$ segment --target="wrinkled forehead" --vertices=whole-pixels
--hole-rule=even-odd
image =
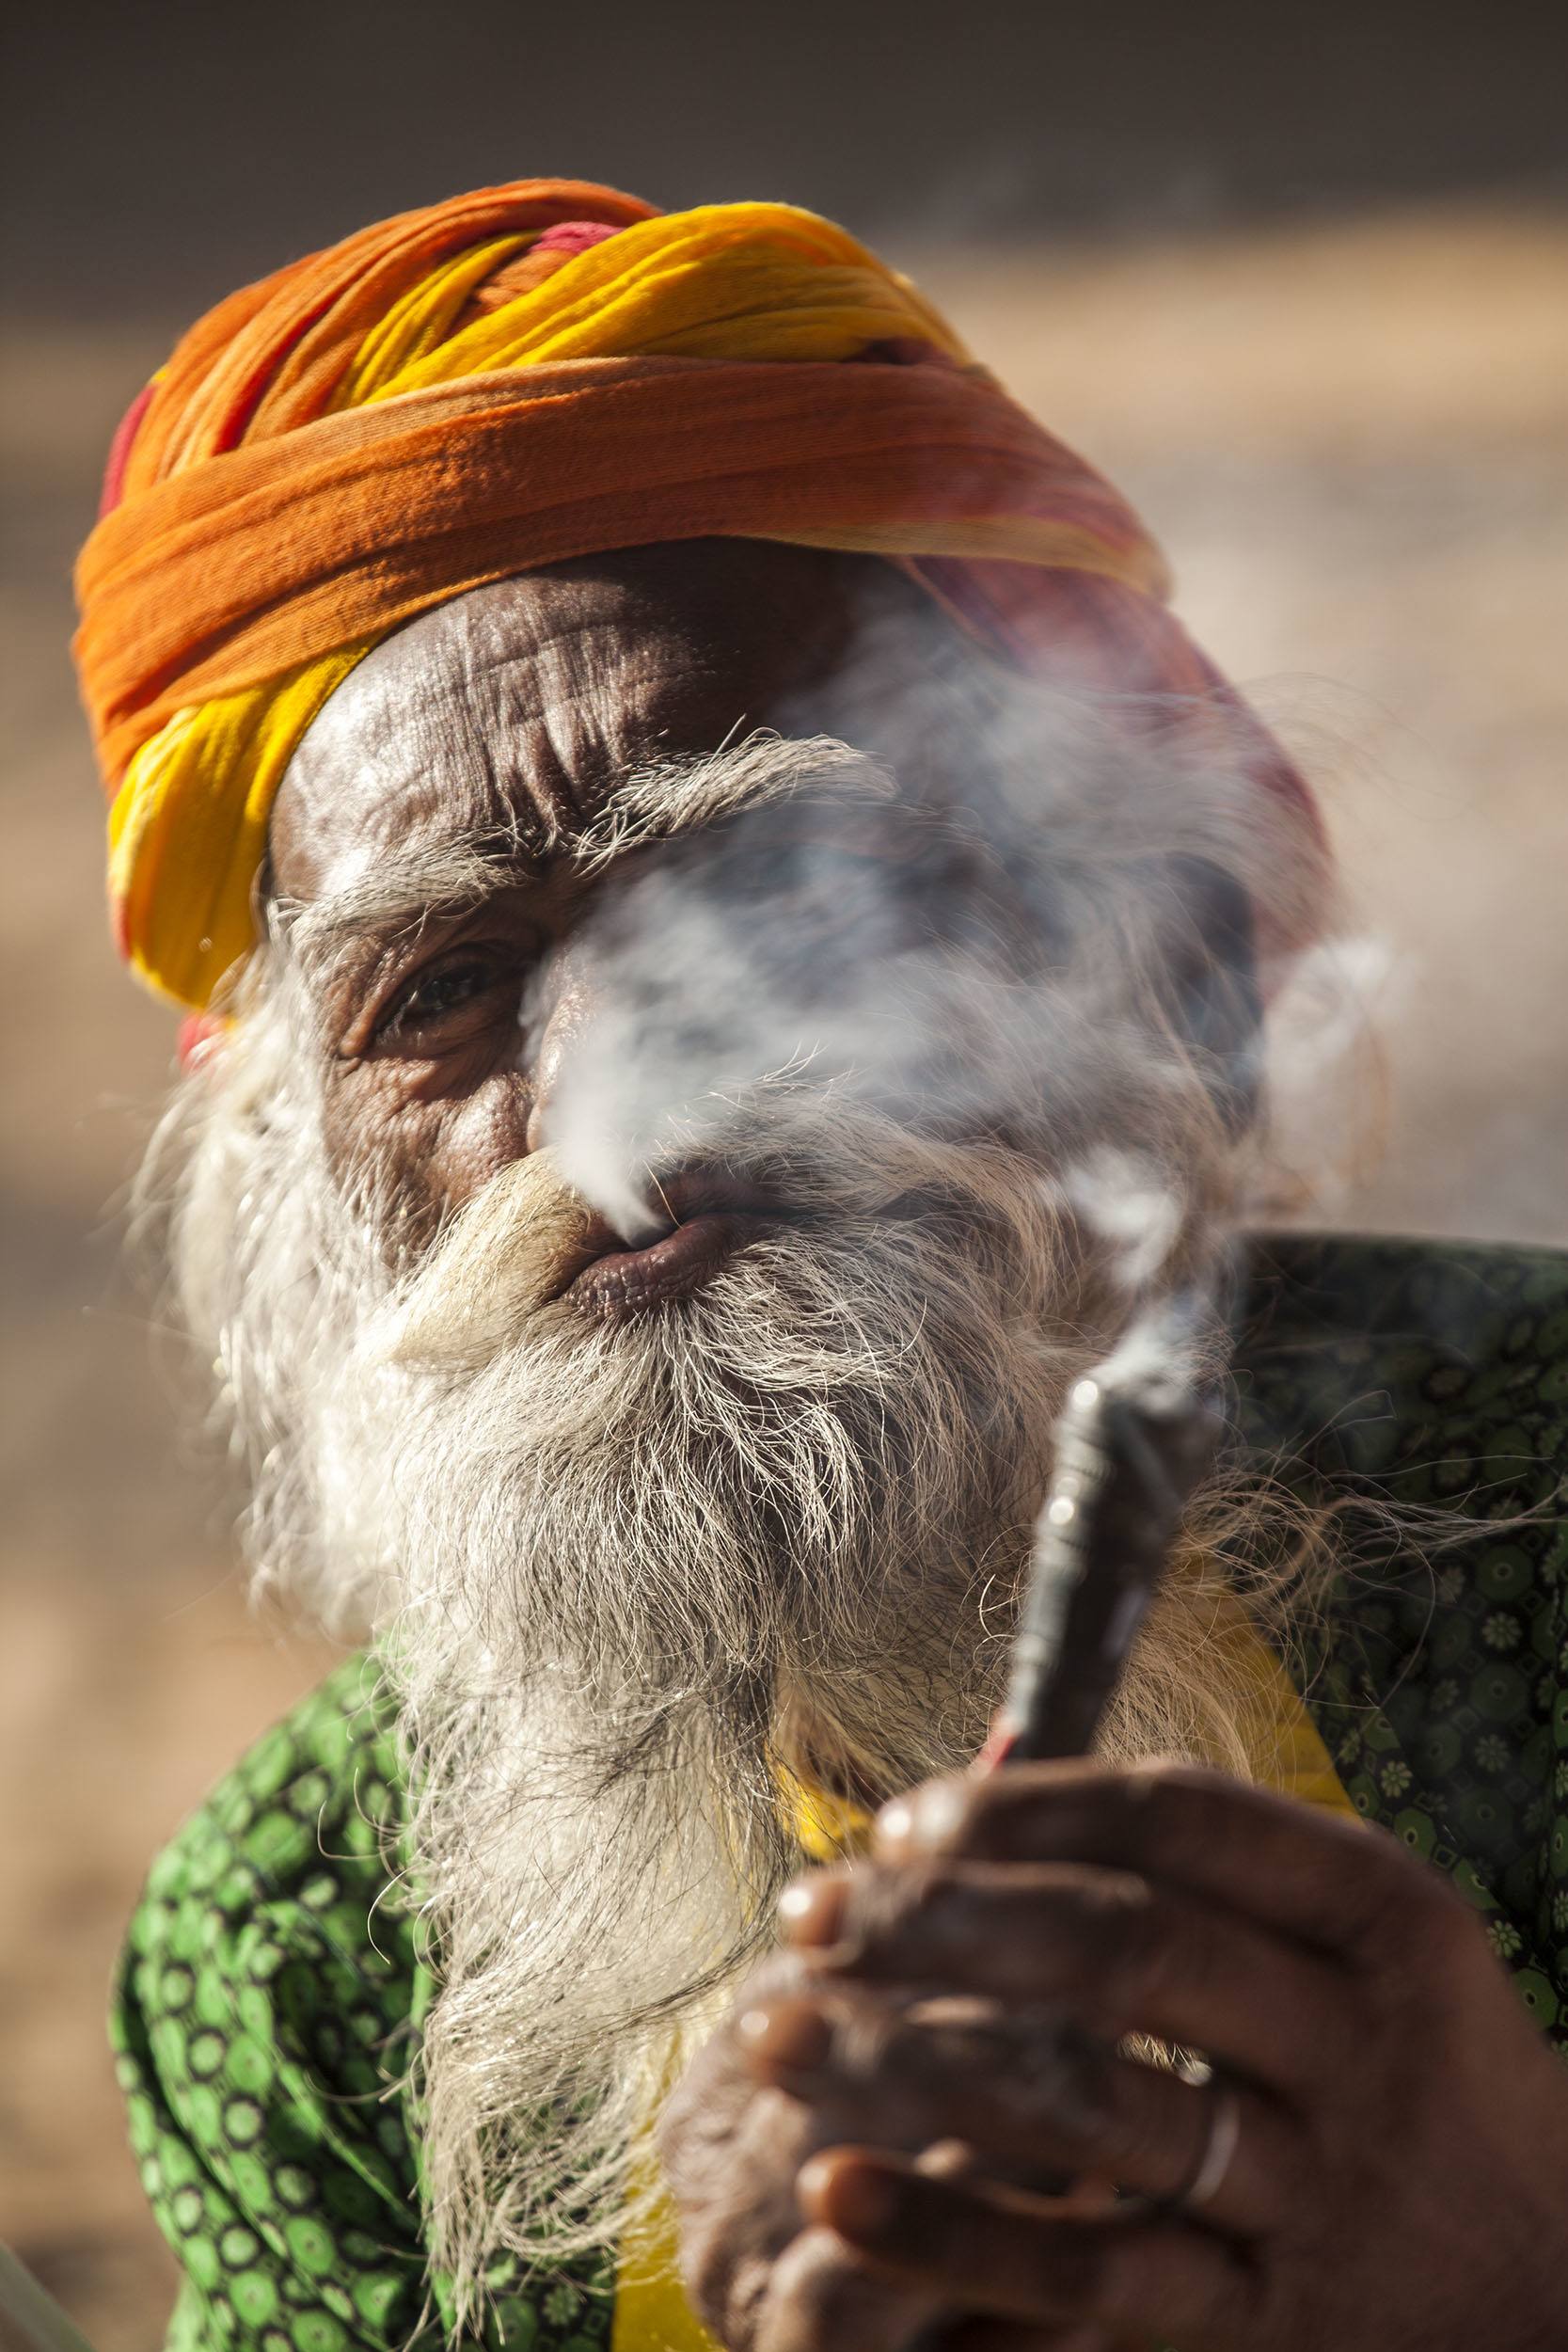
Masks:
[[[358,881],[389,852],[493,832],[537,850],[590,822],[618,784],[651,762],[702,756],[758,728],[839,736],[893,768],[911,795],[924,797],[942,755],[933,736],[933,681],[942,677],[941,709],[984,691],[984,665],[916,585],[879,560],[755,542],[701,541],[563,564],[472,591],[413,621],[374,649],[333,694],[296,749],[273,811],[270,882],[275,895],[303,903]]]

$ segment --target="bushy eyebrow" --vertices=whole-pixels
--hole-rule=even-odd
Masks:
[[[277,900],[271,911],[274,927],[302,965],[315,972],[331,971],[357,947],[401,940],[484,902],[501,888],[524,879],[532,860],[522,861],[515,842],[493,835],[409,845],[376,856],[366,870],[337,889],[309,902]]]
[[[591,824],[563,844],[576,867],[594,873],[635,850],[711,827],[751,809],[803,798],[886,803],[897,791],[894,776],[868,755],[832,737],[789,738],[760,730],[741,741],[699,757],[650,763],[618,787]]]
[[[639,849],[703,830],[752,808],[810,798],[879,804],[895,796],[895,782],[874,759],[833,738],[790,739],[761,731],[713,754],[654,762],[624,780],[589,825],[550,844],[556,854],[582,874],[594,875]],[[368,858],[365,868],[337,889],[307,902],[276,900],[270,914],[274,928],[301,964],[315,974],[330,973],[365,946],[405,943],[431,924],[451,919],[541,872],[539,850],[499,831],[414,843]]]

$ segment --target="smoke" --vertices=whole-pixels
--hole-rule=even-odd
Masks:
[[[962,776],[912,804],[877,760],[834,738],[756,734],[701,761],[655,765],[626,782],[576,849],[598,885],[572,954],[590,1010],[553,1070],[543,1128],[562,1172],[630,1243],[669,1228],[659,1183],[692,1163],[721,1163],[736,1134],[737,1107],[758,1085],[812,1087],[937,1136],[1013,1138],[1026,1106],[1031,1148],[1044,1143],[1040,1180],[1119,1253],[1129,1294],[1148,1287],[1183,1226],[1182,1185],[1161,1143],[1196,1080],[1209,1090],[1217,1120],[1243,1127],[1236,1096],[1251,1087],[1258,1000],[1243,942],[1250,908],[1275,914],[1302,878],[1287,812],[1272,812],[1217,713],[1193,721],[1020,684],[974,723]],[[521,1009],[526,1057],[552,1015],[548,989],[535,989]],[[1110,1156],[1102,1137],[1138,1132],[1122,1115],[1137,1100],[1148,1145]]]
[[[1157,1279],[1176,1245],[1180,1228],[1180,1204],[1155,1167],[1137,1153],[1103,1144],[1069,1168],[1062,1185],[1066,1198],[1080,1217],[1110,1248],[1112,1263],[1120,1285],[1131,1294],[1146,1291]]]
[[[1414,973],[1382,937],[1362,934],[1318,941],[1302,955],[1270,1013],[1268,1039],[1271,1208],[1275,1216],[1289,1216],[1307,1205],[1320,1223],[1342,1223],[1347,1206],[1374,1172],[1385,1150],[1391,1105],[1388,1073],[1382,1042],[1386,1026],[1410,996]]]

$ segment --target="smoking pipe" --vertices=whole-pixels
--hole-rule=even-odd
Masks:
[[[1213,1456],[1222,1427],[1221,1416],[1190,1370],[1193,1336],[1213,1303],[1208,1291],[1181,1291],[1144,1318],[1103,1366],[1075,1382],[1055,1427],[1053,1479],[1037,1527],[1014,1647],[1009,1686],[986,1757],[991,1764],[1047,1759],[1087,1754],[1168,1560],[1187,1500]]]

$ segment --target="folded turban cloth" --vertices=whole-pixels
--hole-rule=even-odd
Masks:
[[[1166,609],[1160,555],[1119,494],[1015,405],[917,290],[834,225],[786,205],[738,203],[668,215],[594,184],[535,180],[474,193],[376,225],[233,294],[193,327],[124,420],[111,453],[101,517],[79,560],[77,663],[110,804],[110,896],[121,951],[154,988],[189,1008],[204,1008],[255,940],[254,893],[272,801],[293,749],[327,696],[370,648],[400,623],[472,587],[568,558],[716,533],[877,553],[901,564],[993,651],[1029,669],[1123,694],[1235,700]],[[1254,781],[1299,816],[1304,854],[1322,850],[1306,787],[1260,727],[1252,726]]]

